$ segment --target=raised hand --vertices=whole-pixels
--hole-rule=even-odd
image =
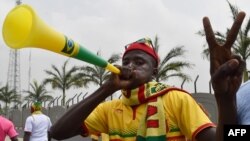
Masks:
[[[206,17],[203,18],[203,23],[210,54],[210,72],[212,84],[217,100],[219,99],[217,98],[235,98],[235,94],[241,84],[242,80],[242,76],[245,65],[245,63],[241,58],[241,57],[234,55],[231,51],[231,49],[236,39],[242,23],[244,19],[245,15],[245,13],[244,12],[240,12],[237,17],[232,26],[227,37],[226,41],[224,45],[221,45],[216,42],[216,39],[210,23],[209,19]]]

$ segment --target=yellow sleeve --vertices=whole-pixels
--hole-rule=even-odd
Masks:
[[[190,139],[194,139],[195,136],[202,130],[208,127],[215,126],[197,103],[190,94],[180,91],[174,90],[163,96],[164,104],[168,116],[172,122],[173,123],[175,123],[183,134]]]
[[[107,122],[107,112],[106,112],[108,109],[109,104],[104,102],[104,103],[99,104],[94,110],[88,117],[84,122],[84,124],[87,129],[88,134],[93,134],[108,133]]]

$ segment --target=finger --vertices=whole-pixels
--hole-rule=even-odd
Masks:
[[[242,57],[238,55],[234,55],[233,58],[237,59],[239,63],[239,64],[236,74],[238,75],[242,75],[244,70],[245,70],[246,66],[246,62],[242,59]]]
[[[228,34],[226,42],[224,46],[225,46],[225,47],[230,49],[232,46],[237,37],[239,31],[245,16],[245,13],[244,12],[240,12],[237,16],[237,17],[234,22]]]
[[[203,24],[206,36],[206,39],[209,46],[209,48],[215,47],[217,43],[216,42],[215,36],[213,31],[212,28],[212,27],[208,18],[209,17],[204,17],[203,20]]]
[[[220,66],[219,62],[215,61],[211,61],[213,59],[210,59],[210,73],[211,77],[219,67]]]
[[[129,67],[122,67],[120,68],[121,72],[120,77],[122,80],[126,80],[131,79],[131,78],[133,74],[133,69]]]
[[[224,64],[220,66],[216,72],[215,72],[213,76],[212,76],[214,80],[219,80],[217,81],[224,80],[229,76],[233,74],[235,74],[236,71],[239,65],[239,63],[237,59],[232,59],[230,60]]]

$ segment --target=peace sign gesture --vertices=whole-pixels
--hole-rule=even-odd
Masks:
[[[216,42],[216,39],[208,18],[206,17],[203,18],[203,23],[210,54],[210,72],[212,84],[215,94],[218,103],[218,98],[222,98],[223,99],[227,97],[231,99],[231,98],[235,98],[235,94],[237,91],[242,81],[242,76],[245,65],[245,63],[240,57],[233,54],[232,54],[231,50],[232,46],[236,39],[242,23],[244,19],[245,15],[245,13],[244,12],[240,12],[237,16],[237,17],[232,26],[226,39],[225,45],[221,45]]]

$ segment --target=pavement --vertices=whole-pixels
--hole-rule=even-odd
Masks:
[[[91,139],[89,138],[84,138],[76,136],[76,137],[71,138],[66,140],[61,140],[64,141],[91,141]],[[5,141],[12,141],[8,138],[10,137],[6,137]],[[18,141],[23,141],[23,138],[18,138]],[[53,139],[52,139],[52,141],[58,141]]]
[[[60,141],[92,141],[91,138],[87,137],[82,137],[79,135],[80,136],[76,136],[68,139],[62,140]],[[23,130],[21,129],[16,129],[19,134],[18,138],[19,140],[17,141],[23,141],[23,137],[22,139],[23,135]],[[5,140],[6,141],[11,141],[8,136],[7,136]],[[59,140],[52,139],[52,141],[57,141]]]
[[[6,137],[5,141],[12,141],[8,138],[10,137]],[[18,141],[23,141],[23,139],[22,138],[18,138]]]
[[[65,140],[62,141],[91,141],[91,139],[89,138],[76,137],[78,136]],[[10,137],[6,137],[5,141],[12,141],[8,138]],[[23,138],[18,138],[18,141],[23,141]],[[53,139],[52,139],[52,141],[58,141]]]

